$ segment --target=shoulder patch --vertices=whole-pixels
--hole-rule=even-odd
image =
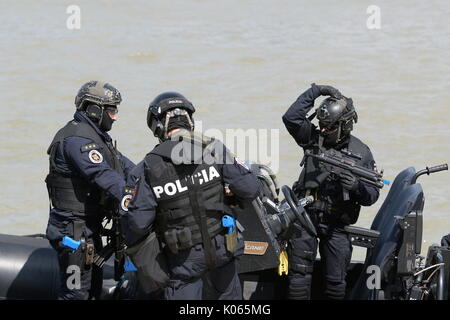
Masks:
[[[133,198],[134,197],[130,194],[128,194],[124,196],[121,201],[121,206],[122,210],[127,211],[128,211],[128,206],[130,202]]]
[[[136,189],[132,188],[126,187],[124,191],[125,194],[121,201],[121,206],[122,210],[127,211],[128,211],[128,206],[130,202],[131,201],[132,201],[136,193]]]
[[[88,156],[90,161],[93,163],[97,164],[102,162],[103,161],[103,157],[101,153],[97,150],[91,150]]]
[[[85,152],[96,149],[99,149],[99,145],[95,143],[90,143],[81,147],[81,152]]]

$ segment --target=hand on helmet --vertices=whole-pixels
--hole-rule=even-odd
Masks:
[[[321,95],[330,96],[337,99],[342,99],[343,97],[339,90],[331,86],[325,85],[316,85],[316,88],[317,86],[319,90]]]
[[[354,176],[351,172],[347,171],[343,171],[339,176],[341,185],[344,189],[355,192],[355,191],[359,190],[359,186],[360,182],[358,178]]]

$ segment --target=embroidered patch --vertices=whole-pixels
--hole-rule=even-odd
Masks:
[[[128,206],[133,197],[131,194],[129,194],[125,195],[122,199],[121,203],[121,207],[124,211],[128,211]]]
[[[93,143],[89,143],[89,144],[82,146],[81,149],[82,152],[86,152],[94,149],[99,149],[99,146],[97,144]]]
[[[95,150],[91,150],[88,155],[91,162],[97,164],[102,162],[103,161],[103,157],[101,153],[99,151]]]

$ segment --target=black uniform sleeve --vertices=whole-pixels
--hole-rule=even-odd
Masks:
[[[233,164],[224,164],[222,168],[223,179],[225,183],[228,183],[230,189],[235,196],[245,199],[253,200],[259,195],[261,187],[260,182],[256,176],[243,164],[234,159]]]
[[[209,159],[219,166],[224,183],[229,185],[229,188],[235,196],[245,199],[255,199],[260,193],[261,185],[258,179],[243,162],[237,159],[220,140],[215,139],[208,147],[210,154],[205,160],[210,161]],[[204,156],[209,153],[204,152]]]
[[[122,201],[121,211],[122,217],[122,226],[124,231],[125,241],[128,245],[132,245],[147,235],[152,230],[154,221],[156,216],[156,210],[157,204],[153,192],[145,179],[145,164],[142,160],[131,172],[127,181],[127,189],[129,193],[125,195]],[[126,196],[129,200],[126,205]]]
[[[303,147],[316,140],[316,128],[307,117],[307,113],[313,108],[315,99],[320,96],[320,91],[314,84],[313,86],[300,95],[297,100],[293,103],[283,116],[282,119],[288,131],[298,144]]]
[[[356,195],[358,203],[363,206],[369,206],[373,204],[378,200],[379,196],[379,189],[369,184],[362,182],[360,182],[358,191]],[[366,146],[367,149],[364,158],[363,166],[369,169],[373,170],[377,170],[374,158],[369,148]]]
[[[123,165],[124,172],[126,177],[128,177],[133,169],[136,167],[136,164],[129,159],[129,158],[125,156],[121,153],[121,158]]]

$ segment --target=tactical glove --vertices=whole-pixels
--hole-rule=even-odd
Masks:
[[[359,190],[359,186],[360,182],[358,178],[354,176],[351,172],[347,171],[343,171],[339,176],[340,178],[340,182],[343,188],[349,191],[356,192],[360,191]]]
[[[321,95],[330,96],[337,99],[342,99],[343,97],[339,90],[331,86],[325,85],[319,85],[311,84],[314,85],[319,89]]]

